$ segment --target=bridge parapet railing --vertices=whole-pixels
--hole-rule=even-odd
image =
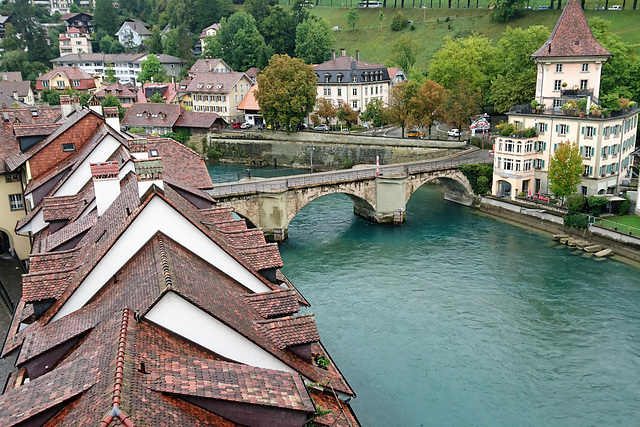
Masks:
[[[318,173],[260,180],[253,182],[246,182],[215,185],[208,193],[213,196],[220,196],[261,192],[282,192],[294,187],[317,185],[346,181],[376,178],[376,166],[371,166],[339,171],[322,172]],[[471,162],[469,160],[457,158],[451,158],[444,160],[435,160],[393,165],[379,166],[381,176],[402,175],[454,167]]]

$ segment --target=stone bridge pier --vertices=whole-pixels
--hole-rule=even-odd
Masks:
[[[354,213],[375,223],[400,225],[404,222],[406,205],[413,193],[424,184],[438,180],[445,188],[445,199],[470,206],[473,200],[473,192],[465,176],[456,168],[433,171],[415,171],[407,173],[386,174],[382,176],[370,176],[357,179],[317,183],[280,188],[270,187],[258,188],[250,193],[221,195],[215,196],[219,206],[228,207],[255,226],[262,228],[268,240],[279,242],[288,239],[288,224],[302,208],[315,199],[326,195],[339,193],[347,195],[352,201]]]

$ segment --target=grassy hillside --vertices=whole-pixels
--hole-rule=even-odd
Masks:
[[[397,9],[388,8],[384,9],[358,9],[360,18],[358,28],[353,30],[347,28],[346,18],[348,7],[314,6],[312,13],[327,20],[331,27],[339,26],[342,30],[334,32],[336,49],[346,48],[348,54],[353,56],[356,50],[360,50],[360,59],[367,61],[391,64],[393,42],[402,34],[409,34],[416,38],[422,45],[416,64],[419,69],[426,71],[431,58],[443,43],[444,37],[448,35],[452,37],[464,37],[477,33],[497,42],[507,25],[495,22],[490,18],[491,11],[486,9],[467,8],[453,9],[407,8],[401,9],[406,19],[416,22],[416,28],[413,32],[408,28],[399,32],[390,31],[390,24]],[[640,11],[604,11],[586,10],[587,19],[596,16],[612,21],[612,29],[620,35],[624,42],[640,43]],[[528,27],[532,25],[543,25],[552,30],[561,12],[556,10],[531,11],[524,17],[509,23],[512,27]],[[531,4],[534,8],[539,4],[549,4],[548,0],[538,1],[532,0]],[[381,27],[379,19],[380,10],[385,14]],[[341,4],[338,0],[334,0],[335,5]],[[609,6],[617,3],[611,0]],[[407,0],[404,5],[412,5]],[[448,3],[443,1],[443,7]],[[464,0],[461,4],[467,5]]]

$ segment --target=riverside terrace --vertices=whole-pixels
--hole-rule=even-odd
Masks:
[[[278,178],[243,181],[216,185],[207,192],[216,199],[218,206],[229,208],[258,227],[263,228],[266,236],[274,241],[284,241],[288,236],[288,224],[303,207],[315,199],[330,194],[340,193],[345,194],[353,201],[355,213],[373,222],[400,224],[404,221],[406,204],[414,192],[424,184],[438,180],[445,188],[445,199],[468,205],[472,203],[474,194],[469,182],[457,166],[465,164],[491,161],[487,154],[477,152],[431,161],[415,162],[382,166],[357,167],[351,170],[298,175],[285,178]]]

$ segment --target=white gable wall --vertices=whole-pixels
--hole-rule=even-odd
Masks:
[[[121,269],[146,242],[157,232],[161,232],[190,250],[235,280],[254,292],[266,292],[271,290],[269,287],[222,249],[161,198],[155,196],[107,252],[54,317],[53,322],[83,307],[106,283],[117,271]]]
[[[210,350],[234,361],[252,366],[295,373],[296,371],[259,346],[173,292],[169,292],[145,315],[146,319]]]
[[[54,196],[65,196],[78,194],[80,191],[92,178],[90,167],[90,163],[106,162],[112,154],[119,148],[120,144],[113,136],[107,135],[95,148],[76,170],[68,177],[59,189],[55,191]]]

